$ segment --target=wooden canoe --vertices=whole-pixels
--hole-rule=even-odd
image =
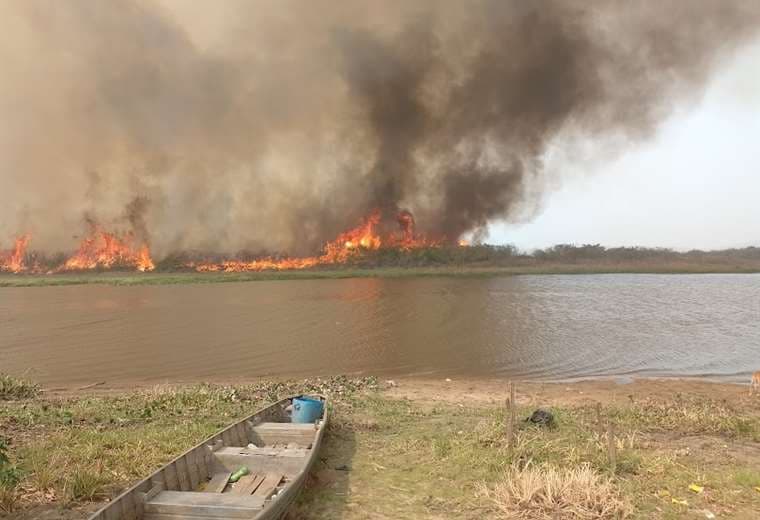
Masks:
[[[229,520],[235,519],[268,520],[280,518],[296,497],[316,459],[328,420],[326,398],[314,395],[324,403],[322,417],[314,423],[306,424],[291,423],[289,410],[293,397],[281,400],[233,424],[186,452],[116,498],[93,515],[88,520]],[[230,476],[245,465],[250,472],[234,483],[229,482]]]

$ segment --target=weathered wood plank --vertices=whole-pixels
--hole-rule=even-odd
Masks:
[[[255,475],[247,475],[241,478],[235,485],[232,490],[233,493],[240,494],[249,495],[253,493],[259,486],[263,482],[265,477],[264,475],[257,474]]]
[[[206,481],[205,476],[201,476],[200,472],[198,468],[196,453],[195,451],[191,451],[187,453],[185,458],[188,466],[188,472],[190,477],[191,489],[193,490],[197,490],[200,483]]]
[[[253,494],[254,497],[260,497],[264,499],[268,498],[272,495],[279,484],[283,478],[282,474],[275,473],[271,473],[266,476],[264,480],[258,488]]]
[[[231,472],[221,472],[213,475],[211,479],[206,485],[203,492],[219,493],[223,492],[232,474]]]
[[[253,443],[257,446],[271,446],[279,444],[287,445],[293,444],[306,448],[310,447],[313,443],[318,430],[311,424],[277,423],[261,423],[253,428],[252,437]]]
[[[170,463],[164,470],[164,475],[166,479],[166,490],[179,490],[180,486],[177,468],[175,463]]]
[[[261,497],[247,496],[236,494],[181,492],[170,491],[163,491],[145,505],[146,513],[152,514],[156,513],[182,515],[191,515],[230,519],[235,518],[245,518],[249,519],[259,510],[263,507],[264,501]]]
[[[308,456],[311,452],[311,449],[301,448],[273,447],[249,448],[227,447],[218,451],[217,454],[223,454],[227,455],[232,454],[279,457],[292,457],[299,458]]]
[[[133,494],[128,494],[121,499],[122,506],[122,520],[137,520],[137,515],[135,505],[133,501]]]
[[[165,487],[163,483],[160,483],[153,486],[149,491],[145,493],[145,502],[149,501],[159,494],[161,492],[165,490]]]
[[[244,423],[238,423],[235,427],[237,434],[239,440],[240,446],[247,446],[248,442],[248,436],[245,427]]]
[[[119,520],[121,514],[120,507],[118,510],[117,507],[119,504],[114,503],[111,508],[109,508],[106,512],[106,520]]]
[[[194,450],[196,465],[198,469],[199,476],[200,482],[205,482],[211,475],[207,463],[207,449],[204,447],[199,447]]]
[[[192,489],[189,478],[187,464],[184,456],[176,461],[175,465],[179,482],[179,489],[182,491],[191,491]]]
[[[241,466],[245,466],[253,473],[262,474],[278,472],[292,478],[305,468],[309,460],[309,457],[292,457],[262,456],[254,454],[244,455],[237,453],[233,453],[227,454],[224,453],[216,455],[218,466],[217,471],[228,471],[233,472],[238,470]]]
[[[206,516],[188,515],[167,514],[161,513],[151,513],[144,516],[143,520],[220,520],[215,517]]]

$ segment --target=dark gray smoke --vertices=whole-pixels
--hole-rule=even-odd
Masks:
[[[628,141],[645,139],[678,103],[695,101],[714,67],[760,29],[760,4],[753,1],[696,1],[624,2],[471,0],[467,1],[290,1],[164,2],[32,0],[0,4],[1,54],[4,72],[0,85],[0,246],[20,232],[31,232],[34,249],[71,250],[91,219],[109,229],[130,230],[149,241],[157,257],[179,250],[309,252],[377,207],[391,223],[402,208],[413,212],[418,231],[453,240],[496,219],[513,219],[540,201],[544,183],[543,159],[552,145],[577,139]]]

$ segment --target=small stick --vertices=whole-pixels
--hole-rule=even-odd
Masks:
[[[516,414],[515,393],[515,386],[510,380],[509,385],[509,397],[507,401],[507,411],[508,415],[507,420],[507,439],[510,452],[514,449],[515,439],[515,418]]]
[[[607,431],[608,441],[608,454],[611,474],[613,475],[616,473],[616,451],[615,436],[614,425],[611,419],[608,423]]]
[[[97,386],[103,385],[107,382],[103,381],[99,381],[101,382],[97,382],[83,386],[78,388],[78,390],[84,390],[93,388]]]
[[[600,438],[604,435],[604,428],[602,420],[602,407],[601,402],[596,402],[596,422],[597,428]]]

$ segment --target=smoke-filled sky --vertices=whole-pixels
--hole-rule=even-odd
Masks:
[[[156,258],[179,250],[310,252],[378,207],[391,222],[401,208],[414,212],[420,232],[450,238],[484,229],[491,221],[526,222],[550,207],[559,187],[595,182],[582,165],[619,164],[633,152],[661,139],[673,114],[694,110],[714,75],[757,35],[760,24],[760,4],[753,1],[576,2],[480,0],[403,2],[278,0],[206,2],[122,0],[118,2],[31,0],[0,3],[0,56],[4,69],[0,84],[0,244],[25,231],[32,235],[32,248],[49,251],[72,250],[90,221],[114,230],[132,230],[150,244]]]
[[[739,50],[734,58],[715,71],[702,101],[696,105],[684,107],[665,122],[653,138],[631,148],[616,159],[587,164],[574,165],[562,186],[546,195],[542,213],[524,225],[497,223],[491,227],[490,241],[509,242],[528,249],[562,243],[600,243],[610,246],[639,244],[683,249],[697,248],[710,249],[760,245],[760,66],[760,39],[753,44]],[[549,170],[562,165],[548,165]]]

